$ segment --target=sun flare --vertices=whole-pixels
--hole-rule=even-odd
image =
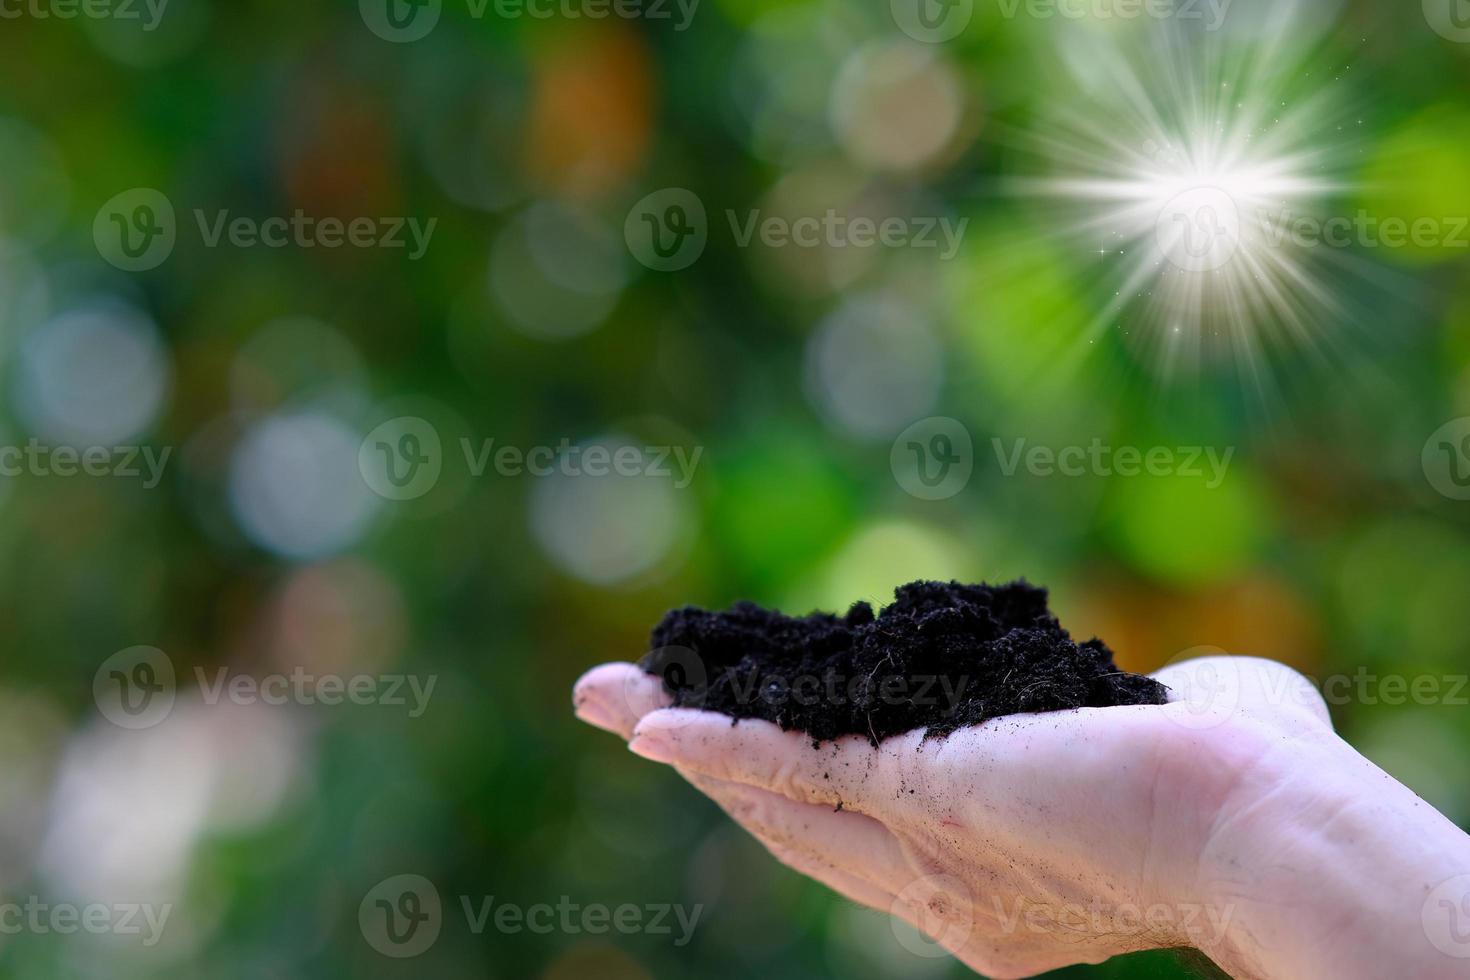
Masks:
[[[1166,29],[1140,46],[1137,38],[1101,36],[1068,53],[1068,65],[1090,94],[1088,106],[1052,114],[1023,141],[1039,159],[1046,175],[1012,181],[1013,192],[1055,212],[1054,236],[1078,250],[1095,253],[1116,288],[1091,325],[1090,339],[1109,329],[1125,329],[1149,348],[1166,376],[1223,359],[1256,368],[1267,346],[1314,347],[1343,312],[1329,287],[1331,263],[1353,262],[1349,256],[1304,248],[1284,231],[1293,222],[1322,216],[1332,200],[1350,190],[1351,130],[1344,127],[1340,80],[1345,69],[1313,71],[1311,50],[1286,16],[1272,20],[1270,44],[1236,55],[1228,38]]]

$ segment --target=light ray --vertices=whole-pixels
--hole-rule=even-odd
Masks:
[[[1332,327],[1351,315],[1335,297],[1330,276],[1343,273],[1344,259],[1303,245],[1287,232],[1291,221],[1324,217],[1329,203],[1350,192],[1357,132],[1342,132],[1349,105],[1338,84],[1342,69],[1322,70],[1314,41],[1294,16],[1293,3],[1279,0],[1264,25],[1256,22],[1251,38],[1204,32],[1174,22],[1120,35],[1089,31],[1083,44],[1063,50],[1079,90],[1021,142],[1043,164],[1041,175],[1008,181],[1010,193],[1052,203],[1059,222],[1052,235],[1103,258],[1118,288],[1089,325],[1083,344],[1126,319],[1130,334],[1152,349],[1165,378],[1200,370],[1206,362],[1251,363],[1284,346],[1319,353],[1333,346]]]

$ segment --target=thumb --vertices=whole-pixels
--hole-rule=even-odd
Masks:
[[[1325,702],[1313,682],[1301,673],[1279,662],[1262,658],[1221,654],[1199,657],[1171,664],[1151,675],[1170,689],[1173,714],[1183,720],[1192,719],[1196,728],[1212,719],[1219,721],[1240,710],[1307,728],[1332,730],[1332,722]]]

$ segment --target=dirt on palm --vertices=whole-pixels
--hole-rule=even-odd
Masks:
[[[652,632],[652,649],[640,666],[660,678],[676,705],[721,712],[735,719],[758,718],[811,735],[814,744],[855,733],[873,742],[921,728],[934,737],[999,716],[1080,708],[1165,703],[1168,690],[1152,678],[1120,671],[1102,640],[1075,643],[1048,609],[1046,590],[1021,582],[998,586],[915,582],[896,589],[894,602],[875,615],[869,603],[858,602],[843,616],[821,613],[795,618],[744,601],[721,613],[692,607],[670,611]]]

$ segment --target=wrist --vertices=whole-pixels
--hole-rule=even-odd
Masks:
[[[1458,976],[1468,963],[1436,947],[1420,918],[1427,898],[1439,882],[1470,871],[1470,837],[1330,732],[1318,735],[1274,737],[1223,804],[1201,851],[1194,891],[1223,925],[1217,934],[1198,937],[1200,948],[1233,976],[1275,978],[1417,976]]]

